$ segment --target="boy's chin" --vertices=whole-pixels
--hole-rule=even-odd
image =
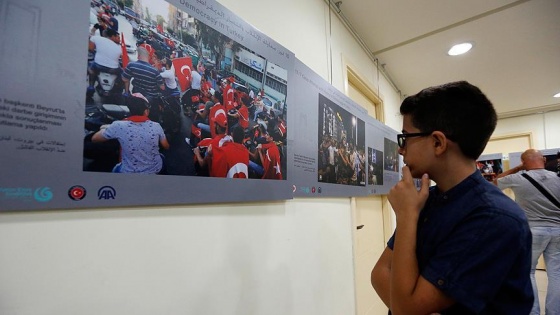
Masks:
[[[422,178],[422,177],[424,173],[425,172],[422,172],[413,168],[410,168],[410,165],[409,167],[411,174],[411,176],[416,179],[418,179]]]

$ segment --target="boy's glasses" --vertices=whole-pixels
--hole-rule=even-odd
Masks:
[[[427,136],[431,134],[433,132],[423,132],[419,133],[408,133],[398,134],[397,137],[397,143],[400,148],[404,148],[406,144],[406,138],[411,137],[416,137]]]

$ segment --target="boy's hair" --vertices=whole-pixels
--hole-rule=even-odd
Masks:
[[[468,158],[477,159],[483,151],[497,124],[497,115],[492,104],[479,88],[465,81],[458,81],[427,88],[414,95],[406,97],[400,107],[400,114],[405,115],[410,115],[413,125],[422,132],[442,131],[448,139],[458,144],[463,154]]]
[[[216,97],[220,102],[222,99],[222,93],[218,91],[215,91],[214,93],[214,97]]]
[[[105,36],[108,38],[110,38],[114,36],[118,36],[119,34],[118,32],[113,29],[109,28],[105,30]]]
[[[127,99],[127,106],[129,109],[131,117],[132,116],[138,116],[143,115],[145,110],[149,108],[149,104],[143,99],[139,97],[131,96]]]
[[[232,134],[233,141],[240,144],[242,144],[244,139],[245,134],[244,130],[240,125],[236,125],[233,129]]]

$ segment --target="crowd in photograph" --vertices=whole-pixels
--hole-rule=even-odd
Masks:
[[[363,149],[359,149],[352,143],[347,141],[345,136],[342,136],[340,140],[335,137],[328,134],[324,134],[318,149],[319,162],[318,169],[318,178],[319,182],[334,183],[348,185],[365,185],[365,153]]]
[[[285,111],[275,109],[269,102],[263,89],[256,89],[229,72],[222,70],[214,63],[208,64],[200,49],[195,57],[187,54],[181,44],[164,35],[161,29],[151,30],[138,39],[135,60],[129,60],[123,33],[119,33],[117,20],[107,4],[96,4],[97,23],[92,26],[89,39],[89,48],[91,59],[88,64],[89,83],[86,95],[86,104],[94,104],[94,93],[104,97],[110,96],[108,91],[105,96],[99,77],[102,72],[116,77],[112,90],[117,90],[111,102],[131,107],[129,116],[100,126],[91,138],[91,142],[105,142],[116,138],[120,145],[119,163],[112,168],[113,172],[127,172],[165,174],[166,150],[173,150],[174,144],[166,138],[185,130],[183,140],[192,151],[192,160],[181,162],[195,164],[195,172],[189,175],[238,178],[285,179],[286,130]],[[147,147],[145,139],[151,139],[152,144]],[[278,107],[284,109],[284,102]]]

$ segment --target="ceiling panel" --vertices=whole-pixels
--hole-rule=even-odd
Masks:
[[[339,6],[343,14],[371,51],[375,53],[403,94],[413,94],[428,86],[458,80],[467,80],[481,88],[494,103],[499,113],[527,110],[533,108],[560,108],[560,99],[551,96],[560,91],[560,0],[500,1],[381,1],[345,0]],[[466,55],[451,58],[446,53],[450,46],[461,41],[470,41],[474,43],[474,49]]]

